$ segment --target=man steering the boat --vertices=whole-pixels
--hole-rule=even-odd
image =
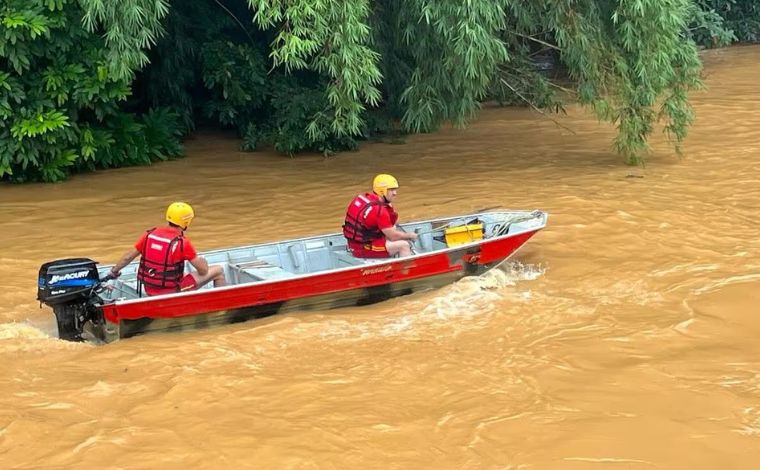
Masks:
[[[414,241],[418,238],[416,233],[402,231],[397,226],[398,215],[392,205],[397,196],[399,185],[396,178],[388,174],[378,174],[374,179],[372,184],[373,192],[358,195],[352,200],[347,209],[342,232],[347,240],[349,250],[355,257],[364,258],[385,258],[393,256],[408,256],[412,254],[410,241]]]
[[[120,276],[120,271],[139,255],[141,256],[137,276],[139,293],[141,284],[148,296],[194,290],[213,280],[215,288],[226,284],[223,269],[219,266],[209,266],[205,258],[198,255],[193,245],[184,234],[194,217],[194,211],[189,204],[182,202],[175,202],[168,207],[166,213],[167,226],[150,229],[143,234],[131,250],[126,252],[110,271],[114,278]],[[189,262],[198,272],[184,273],[185,261]]]

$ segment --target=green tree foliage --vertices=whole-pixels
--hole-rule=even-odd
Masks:
[[[178,154],[177,135],[205,122],[237,129],[247,150],[267,143],[288,154],[304,150],[332,151],[349,148],[392,121],[408,132],[429,132],[445,121],[464,126],[486,98],[508,103],[523,102],[544,110],[562,109],[560,88],[572,91],[578,101],[618,127],[615,149],[631,164],[644,161],[648,139],[659,120],[677,148],[693,119],[687,92],[698,86],[700,65],[692,38],[697,38],[695,20],[707,31],[727,31],[712,12],[726,12],[727,4],[753,16],[752,2],[698,0],[697,5],[687,0],[444,0],[344,0],[254,0],[240,1],[202,0],[43,0],[6,0],[0,10],[0,178],[58,180],[72,170],[141,163]],[[565,75],[556,79],[537,70],[537,56],[557,63]],[[724,21],[738,21],[731,9]]]
[[[724,46],[734,41],[753,42],[760,40],[760,4],[755,0],[694,0],[694,11],[690,28],[696,41],[700,44],[709,47]]]
[[[134,117],[119,110],[119,105],[129,94],[129,77],[116,77],[108,70],[103,39],[85,31],[81,24],[83,13],[77,2],[65,0],[5,0],[0,8],[0,135],[0,179],[15,181],[58,181],[72,171],[145,163],[155,158],[165,159],[181,151],[176,133],[176,116],[161,110]]]
[[[409,131],[429,131],[445,120],[461,125],[472,115],[495,82],[507,86],[515,93],[538,97],[540,107],[556,103],[548,92],[548,80],[525,65],[530,62],[530,42],[549,45],[556,50],[574,83],[581,103],[591,106],[600,118],[616,123],[619,133],[614,145],[630,164],[641,162],[646,152],[646,141],[658,120],[662,120],[677,149],[693,119],[687,92],[698,85],[700,65],[694,43],[686,36],[691,4],[686,0],[630,0],[617,2],[596,0],[537,0],[529,2],[514,0],[498,0],[434,2],[427,0],[376,1],[372,24],[379,26],[374,42],[381,51],[402,51],[381,56],[381,70],[387,71],[395,90],[386,90],[392,109],[400,109],[403,126]],[[274,55],[282,62],[303,68],[331,49],[308,29],[281,35],[273,43]],[[265,25],[287,32],[287,17],[269,13],[273,5],[268,2],[256,2],[257,16],[266,18]],[[359,73],[366,65],[366,61],[347,61],[346,65]],[[349,134],[360,131],[354,122],[342,122]],[[520,85],[510,83],[509,71],[522,78]],[[365,17],[357,15],[354,22],[363,23]],[[337,28],[338,24],[328,23],[328,29]]]
[[[245,2],[223,4],[212,1],[175,2],[162,24],[166,32],[147,56],[151,64],[136,74],[134,103],[138,109],[148,106],[167,106],[180,115],[188,131],[199,125],[209,124],[237,130],[242,140],[242,149],[252,150],[263,145],[271,145],[283,153],[291,154],[304,150],[314,150],[326,153],[352,148],[356,145],[353,137],[331,132],[329,96],[329,79],[318,71],[275,66],[269,55],[269,44],[275,39],[276,31],[261,31],[254,25],[254,17]],[[112,23],[120,18],[116,9],[102,13],[102,22],[123,31],[126,26]],[[122,64],[115,64],[114,69],[123,68]]]
[[[175,23],[197,33],[198,47],[175,47],[176,54],[159,53],[168,58],[159,68],[173,64],[184,70],[199,63],[205,97],[197,98],[197,76],[184,83],[185,116],[190,116],[194,101],[204,103],[206,114],[224,125],[237,127],[248,149],[268,140],[285,152],[319,148],[328,150],[348,146],[370,128],[364,123],[369,108],[379,106],[409,132],[426,132],[447,121],[463,126],[489,95],[506,102],[517,97],[538,108],[562,109],[551,79],[534,68],[534,55],[548,48],[567,73],[578,100],[592,108],[601,119],[614,122],[619,131],[614,147],[630,164],[643,161],[647,140],[660,120],[677,149],[694,117],[688,102],[688,91],[699,86],[700,63],[687,26],[696,12],[689,0],[480,0],[462,1],[402,0],[337,2],[329,0],[247,0],[247,10],[238,2],[187,0],[173,4],[171,12],[163,0],[84,0],[89,28],[102,27],[106,33],[109,69],[121,77],[145,61],[142,51],[162,32],[161,20],[168,15],[167,42],[194,44],[187,34],[172,37]],[[139,8],[140,15],[122,14],[128,8]]]
[[[691,6],[688,33],[691,39],[695,41],[698,45],[706,47],[716,47],[727,46],[737,39],[733,31],[728,28],[725,18],[715,11],[710,4],[711,0],[696,0]]]
[[[630,163],[641,163],[646,150],[646,142],[656,121],[664,120],[666,133],[672,138],[677,150],[693,120],[693,114],[688,101],[688,91],[700,85],[699,76],[700,64],[694,43],[686,38],[686,25],[690,4],[684,0],[634,0],[617,2],[586,2],[583,8],[578,8],[577,3],[568,1],[546,3],[547,27],[551,30],[561,51],[561,58],[575,81],[580,102],[591,106],[599,117],[617,124],[619,133],[615,141],[616,150]]]
[[[374,106],[380,103],[380,93],[376,86],[382,80],[377,64],[379,56],[369,45],[370,29],[367,23],[370,12],[369,0],[355,0],[340,2],[325,0],[295,0],[287,2],[276,0],[248,0],[249,5],[256,11],[255,22],[264,29],[275,28],[277,33],[272,43],[272,58],[275,66],[283,66],[286,71],[308,69],[319,73],[329,78],[326,89],[329,104],[330,120],[324,120],[317,116],[309,125],[308,131],[311,136],[321,136],[328,132],[338,136],[358,134],[362,123],[361,115],[366,108],[364,103]],[[324,126],[324,122],[330,122],[329,129]]]

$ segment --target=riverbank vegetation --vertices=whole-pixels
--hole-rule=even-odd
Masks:
[[[236,130],[246,151],[269,146],[286,155],[310,150],[327,154],[354,148],[362,141],[390,134],[432,132],[445,122],[464,126],[486,100],[531,107],[545,113],[561,111],[567,95],[593,110],[600,119],[614,124],[619,132],[612,145],[627,163],[638,164],[646,158],[647,142],[657,122],[661,122],[677,151],[693,120],[687,92],[700,86],[697,46],[716,47],[736,41],[755,41],[760,30],[760,8],[748,0],[559,0],[388,1],[272,0],[2,0],[0,16],[0,179],[14,181],[57,181],[74,172],[148,163],[182,155],[181,139],[200,125]]]

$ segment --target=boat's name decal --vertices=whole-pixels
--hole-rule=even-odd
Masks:
[[[363,269],[361,272],[362,275],[367,275],[385,272],[389,271],[393,269],[393,265],[385,265],[387,266],[383,266],[375,268]]]
[[[86,271],[81,271],[64,274],[61,275],[55,274],[52,276],[49,282],[50,284],[54,284],[62,281],[76,279],[80,279],[86,277],[90,271],[84,270]]]

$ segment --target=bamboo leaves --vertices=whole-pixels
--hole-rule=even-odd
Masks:
[[[169,11],[168,1],[164,0],[79,0],[85,12],[82,19],[83,26],[90,32],[96,32],[101,26],[105,32],[106,48],[106,63],[116,79],[132,79],[136,70],[140,69],[148,63],[147,50],[155,44],[164,31],[161,22]]]
[[[386,10],[387,22],[397,24],[402,36],[397,40],[405,44],[412,59],[413,68],[399,101],[406,109],[401,121],[407,129],[416,132],[433,130],[443,121],[450,121],[461,126],[479,107],[479,100],[484,97],[498,64],[505,62],[510,58],[505,45],[499,38],[500,31],[504,29],[506,16],[501,2],[429,2],[425,0],[413,0],[395,3],[395,8]]]
[[[278,32],[271,44],[273,65],[283,67],[287,71],[305,69],[312,70],[329,77],[326,92],[329,108],[314,115],[307,127],[310,138],[315,141],[327,133],[343,136],[360,134],[366,105],[376,106],[380,103],[381,95],[378,86],[382,79],[378,64],[380,57],[370,46],[370,28],[368,24],[370,13],[369,0],[356,0],[341,2],[326,0],[295,0],[285,3],[273,0],[249,0],[249,4],[255,11],[255,20],[261,28],[276,28]],[[328,113],[333,117],[329,123],[323,118]]]
[[[479,108],[480,102],[495,93],[504,102],[510,94],[538,109],[563,109],[551,89],[564,87],[534,71],[533,53],[549,48],[566,67],[579,101],[595,110],[599,118],[616,124],[620,134],[613,145],[629,163],[642,162],[647,150],[646,142],[658,118],[665,120],[667,131],[678,147],[694,117],[687,100],[689,90],[699,86],[699,60],[686,32],[694,11],[690,0],[447,0],[386,0],[382,2],[367,0],[248,0],[252,21],[265,34],[270,62],[267,84],[282,72],[299,77],[322,87],[324,100],[309,89],[301,91],[309,98],[306,138],[313,143],[330,136],[337,138],[361,136],[369,109],[380,106],[409,132],[430,132],[445,121],[463,126]],[[167,0],[82,0],[87,10],[84,21],[91,31],[102,24],[109,49],[109,69],[120,78],[146,63],[143,53],[163,32],[161,20],[167,15]],[[221,96],[231,102],[214,104],[221,123],[242,129],[249,147],[259,140],[250,134],[263,126],[242,113],[232,97],[246,94],[227,85]],[[293,114],[291,124],[302,118]],[[216,87],[220,79],[206,85]]]

